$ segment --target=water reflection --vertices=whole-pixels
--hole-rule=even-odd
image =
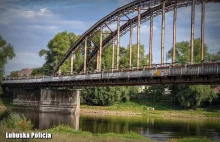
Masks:
[[[29,119],[34,123],[34,129],[38,129],[42,130],[50,128],[57,126],[61,124],[69,125],[70,126],[76,130],[79,130],[79,114],[73,115],[68,114],[54,113],[41,113],[37,111],[23,110],[12,110],[12,112],[15,112],[25,116]],[[8,115],[8,111],[6,111],[0,115],[0,121],[3,117],[7,117]]]
[[[170,138],[191,137],[207,137],[213,140],[220,140],[220,120],[208,119],[194,119],[172,118],[166,118],[147,116],[110,116],[90,114],[91,115],[80,114],[82,115],[73,115],[54,113],[39,113],[35,111],[28,111],[12,110],[24,115],[28,118],[32,120],[34,123],[35,128],[43,130],[43,129],[47,129],[60,124],[64,124],[68,125],[77,130],[88,131],[94,133],[107,133],[111,132],[116,133],[125,133],[133,131],[151,139],[164,141]],[[4,115],[0,115],[0,120],[7,115],[4,112]]]
[[[43,130],[46,129],[62,124],[66,124],[70,126],[76,130],[79,130],[79,114],[73,115],[64,114],[56,113],[39,113],[39,129]]]

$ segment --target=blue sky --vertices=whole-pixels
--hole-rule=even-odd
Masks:
[[[48,41],[53,38],[56,33],[64,31],[73,32],[79,35],[84,33],[89,28],[99,20],[117,8],[133,0],[64,0],[66,1],[58,0],[0,0],[0,33],[6,41],[13,45],[17,56],[5,66],[5,70],[6,74],[13,71],[28,67],[33,68],[42,66],[44,62],[44,58],[38,56],[38,51],[43,48],[46,49]],[[220,8],[219,10],[220,4],[206,3],[205,27],[205,42],[210,48],[210,52],[214,53],[220,50]],[[191,19],[190,17],[191,7],[186,7],[184,8],[178,9],[177,24],[177,42],[185,40],[190,41],[190,23]],[[161,29],[161,16],[154,18],[153,56],[153,63],[160,63],[160,51]],[[165,53],[172,47],[172,34],[173,12],[166,13],[165,36]],[[149,40],[149,21],[141,25],[141,44],[144,44],[146,52],[148,52]],[[201,13],[201,5],[196,5],[195,34],[195,38],[200,37]],[[128,33],[121,38],[121,46],[127,46],[129,41]],[[133,40],[134,44],[136,42],[136,38],[134,34]],[[134,27],[134,33],[138,30]],[[113,30],[115,27],[113,24]]]

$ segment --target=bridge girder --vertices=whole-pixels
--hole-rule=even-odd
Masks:
[[[81,44],[83,44],[85,39],[91,35],[98,31],[100,26],[103,26],[103,28],[112,23],[119,17],[127,16],[127,15],[136,11],[139,5],[142,9],[147,8],[148,8],[145,12],[141,13],[140,20],[141,18],[141,24],[149,20],[150,20],[150,16],[155,17],[163,13],[162,12],[161,0],[140,0],[138,1],[134,1],[128,4],[117,9],[100,20],[95,24],[80,37],[76,42],[67,52],[63,58],[54,69],[54,73],[58,71],[59,68],[71,54],[73,52],[77,52],[75,51],[79,50]],[[175,7],[178,8],[184,7],[191,6],[192,2],[192,0],[171,0],[165,3],[165,13],[174,10]],[[138,16],[137,16],[129,20],[128,21],[120,27],[120,36],[122,36],[128,32],[130,26],[135,27],[137,26],[138,20]],[[117,36],[117,30],[113,32],[111,32],[111,33],[108,37],[103,40],[102,44],[103,48],[103,52],[107,45],[109,45],[111,40],[114,40]],[[87,60],[86,64],[88,65],[94,58],[97,54],[97,51],[93,51],[87,58]],[[205,3],[211,2],[215,2],[219,3],[220,1],[220,0],[194,0],[194,1],[196,5],[202,3],[207,2]],[[83,70],[83,65],[79,68],[79,72]]]

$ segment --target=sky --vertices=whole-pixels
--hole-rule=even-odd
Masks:
[[[5,67],[5,73],[8,74],[12,71],[20,70],[23,68],[30,68],[41,67],[45,62],[44,57],[39,57],[38,52],[42,49],[47,49],[48,41],[52,39],[57,33],[65,31],[69,32],[73,32],[78,35],[82,34],[100,19],[116,9],[132,1],[133,0],[54,0],[0,0],[0,35],[9,43],[13,45],[16,55],[17,56],[8,62]],[[220,3],[207,3],[205,9],[206,9],[205,20],[205,42],[210,48],[209,52],[214,53],[220,50]],[[178,9],[177,14],[177,42],[190,40],[191,6]],[[161,36],[161,16],[154,17],[153,38],[153,63],[160,63],[160,52],[161,44],[160,46]],[[165,22],[165,54],[172,46],[172,37],[173,11],[166,13]],[[149,52],[149,20],[141,25],[141,44],[145,44],[145,52]],[[201,5],[196,5],[195,30],[195,38],[200,38],[201,26]],[[121,38],[121,46],[127,46],[129,43],[129,38],[128,33]],[[136,43],[136,39],[137,29],[134,27],[133,43]],[[136,16],[135,13],[128,16]],[[113,24],[112,29],[116,28]]]

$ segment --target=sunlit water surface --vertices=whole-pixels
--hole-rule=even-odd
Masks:
[[[107,133],[111,132],[116,133],[126,133],[130,131],[135,132],[148,138],[153,139],[159,141],[165,141],[170,138],[191,137],[206,137],[212,140],[220,140],[220,120],[214,119],[190,119],[174,118],[170,118],[147,116],[115,116],[97,115],[93,114],[87,115],[83,114],[77,115],[62,114],[56,113],[40,113],[36,111],[24,110],[12,110],[12,112],[16,112],[20,114],[23,114],[33,122],[34,122],[34,128],[42,130],[53,127],[60,124],[66,124],[77,130],[88,131],[92,133]],[[7,111],[0,111],[0,120],[1,120],[8,115]]]

